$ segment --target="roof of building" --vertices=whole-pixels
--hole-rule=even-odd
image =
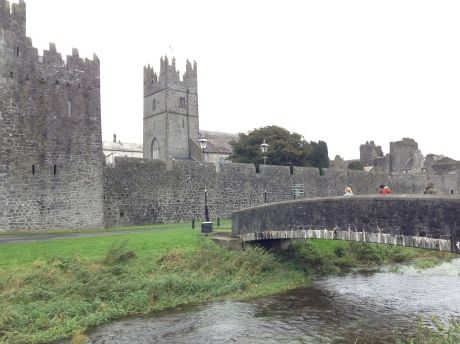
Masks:
[[[231,154],[233,151],[231,144],[230,146],[230,141],[235,140],[237,141],[239,137],[238,134],[220,132],[210,131],[206,131],[200,130],[200,134],[204,136],[208,141],[206,152],[211,153]]]
[[[231,154],[233,151],[229,141],[238,140],[239,137],[238,134],[220,132],[210,131],[203,131],[203,130],[199,133],[204,136],[208,141],[206,152],[208,153]],[[143,152],[143,145],[136,143],[127,143],[119,141],[118,142],[108,141],[103,141],[103,150],[106,151],[138,152],[141,153]],[[179,157],[175,156],[174,159],[177,160],[183,160],[185,157]]]
[[[125,143],[120,141],[116,142],[110,141],[104,141],[102,142],[103,150],[106,151],[113,151],[134,152],[143,152],[143,146],[142,144],[134,143]]]

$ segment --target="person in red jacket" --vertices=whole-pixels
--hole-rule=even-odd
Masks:
[[[384,185],[385,184],[381,184],[379,187],[379,193],[382,194],[391,194],[392,192],[392,191],[389,187]]]

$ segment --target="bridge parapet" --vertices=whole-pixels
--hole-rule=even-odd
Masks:
[[[234,212],[232,218],[232,235],[238,237],[245,241],[310,238],[361,241],[415,247],[460,253],[460,198],[447,196],[382,195],[374,196],[334,197],[305,199],[294,201],[275,203],[249,208]]]

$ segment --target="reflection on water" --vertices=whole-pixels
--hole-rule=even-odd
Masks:
[[[312,287],[295,290],[285,294],[244,302],[219,302],[178,310],[162,315],[145,318],[128,319],[98,328],[90,336],[91,343],[261,343],[393,343],[398,333],[412,327],[419,315],[427,316],[436,315],[446,320],[449,316],[460,316],[460,258],[452,262],[421,272],[411,268],[405,268],[399,273],[383,272],[370,275],[354,274],[344,277],[334,277],[315,282]]]

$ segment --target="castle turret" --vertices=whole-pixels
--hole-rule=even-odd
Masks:
[[[144,158],[153,159],[160,159],[165,161],[171,157],[176,158],[190,158],[191,154],[190,140],[199,138],[198,98],[197,87],[197,68],[196,61],[193,66],[188,60],[186,64],[186,70],[181,80],[179,71],[176,70],[176,63],[174,57],[169,64],[168,57],[160,58],[160,71],[158,76],[150,65],[144,67],[144,136],[143,140],[144,152]]]
[[[31,39],[26,36],[26,4],[22,0],[11,6],[6,0],[0,0],[0,195],[0,231],[5,229],[95,228],[104,226],[101,123],[99,59],[95,55],[93,60],[81,59],[76,48],[64,62],[54,43],[39,57],[37,49],[33,47]]]

